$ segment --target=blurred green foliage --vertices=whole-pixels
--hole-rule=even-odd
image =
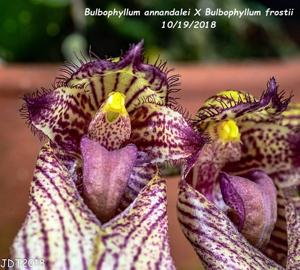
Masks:
[[[144,39],[147,53],[150,57],[159,53],[165,58],[180,61],[212,61],[226,59],[236,59],[270,57],[287,57],[298,53],[298,47],[291,41],[281,23],[280,19],[268,17],[246,17],[242,19],[221,17],[216,18],[217,24],[217,29],[161,29],[161,21],[166,20],[175,20],[179,18],[161,17],[124,17],[120,18],[112,17],[108,19],[104,17],[84,17],[84,7],[92,9],[99,8],[103,10],[129,8],[133,10],[144,10],[149,9],[160,10],[178,8],[190,9],[206,7],[228,9],[236,8],[241,9],[248,8],[264,10],[264,6],[255,1],[239,0],[189,0],[185,1],[175,0],[162,1],[158,0],[149,1],[145,0],[126,1],[60,0],[17,0],[13,1],[0,1],[0,58],[4,61],[32,62],[41,61],[60,61],[74,57],[74,53],[82,52],[87,55],[90,44],[93,51],[99,55],[118,55],[120,48],[126,49],[128,44]],[[196,17],[183,18],[183,20],[192,20]]]

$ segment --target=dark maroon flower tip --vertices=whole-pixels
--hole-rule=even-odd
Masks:
[[[44,134],[33,125],[34,122],[38,122],[45,117],[49,116],[50,112],[49,107],[55,100],[54,96],[51,93],[51,91],[44,89],[42,89],[32,94],[28,94],[24,96],[22,98],[24,102],[20,110],[21,115],[26,121],[35,134],[42,138],[44,137]]]
[[[36,118],[42,117],[41,115],[41,111],[43,110],[47,110],[48,105],[53,101],[53,97],[51,96],[51,92],[47,91],[48,90],[43,90],[35,93],[31,95],[26,95],[23,97],[24,103],[22,109],[21,107],[21,111],[26,117],[26,113],[30,121],[34,121],[38,119]]]
[[[278,113],[283,112],[287,107],[291,100],[292,96],[291,94],[289,97],[285,98],[285,93],[284,91],[278,92],[278,86],[274,77],[273,77],[268,81],[267,86],[267,88],[262,95],[259,102],[261,106],[265,106],[269,104],[270,103],[277,114]]]
[[[227,119],[234,119],[238,121],[240,117],[246,116],[250,118],[252,114],[257,112],[266,111],[269,117],[275,114],[276,115],[284,111],[287,107],[293,95],[291,95],[285,99],[285,91],[278,92],[278,87],[273,76],[268,83],[266,89],[258,100],[248,93],[236,90],[229,90],[223,91],[209,98],[198,111],[194,121],[199,131],[205,130],[210,122],[214,122],[223,121]]]
[[[120,61],[118,62],[117,67],[122,69],[123,68],[132,64],[133,68],[138,68],[143,61],[143,53],[142,55],[144,43],[142,39],[138,44],[133,44],[126,53],[122,56]]]

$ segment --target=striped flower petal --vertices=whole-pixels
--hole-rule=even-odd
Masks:
[[[120,203],[119,212],[120,212],[127,208],[135,199],[138,195],[141,190],[145,187],[152,178],[157,177],[158,177],[159,173],[159,171],[157,165],[149,163],[145,163],[143,162],[139,164],[135,164],[135,165],[132,170],[127,186],[124,192],[124,195]]]
[[[171,105],[173,101],[169,94],[177,90],[178,82],[178,75],[168,77],[168,71],[165,63],[160,62],[154,65],[148,64],[143,61],[142,50],[143,42],[132,46],[129,51],[119,58],[103,60],[99,59],[85,63],[80,67],[67,67],[67,75],[57,80],[54,90],[45,90],[32,95],[28,95],[23,98],[25,102],[21,110],[33,130],[42,136],[46,136],[53,142],[66,150],[78,152],[81,136],[86,133],[89,124],[97,111],[112,91],[116,91],[125,94],[126,98],[125,106],[129,113],[142,104],[149,101],[164,105]]]
[[[197,112],[195,121],[197,127],[200,131],[204,131],[210,123],[228,119],[235,119],[238,123],[238,120],[243,121],[243,117],[247,118],[251,117],[268,118],[272,115],[275,115],[285,110],[290,102],[291,97],[284,98],[284,92],[278,93],[278,87],[274,77],[269,80],[267,87],[258,101],[253,96],[248,93],[236,90],[229,90],[223,91],[208,99],[201,108]]]
[[[166,200],[166,185],[164,180],[154,177],[141,191],[136,199],[126,210],[106,224],[102,225],[83,201],[77,190],[68,170],[64,167],[63,163],[55,154],[55,150],[48,145],[44,145],[40,153],[31,186],[30,199],[30,210],[22,227],[15,239],[11,249],[11,258],[39,258],[45,261],[43,265],[36,265],[35,269],[164,269],[175,269],[170,254],[167,231]]]
[[[264,251],[268,256],[283,265],[286,265],[287,253],[287,231],[285,213],[285,196],[300,196],[300,135],[299,131],[300,125],[300,108],[299,104],[290,104],[285,112],[283,112],[281,117],[275,121],[249,119],[244,121],[240,126],[242,146],[241,157],[240,161],[227,163],[223,170],[236,174],[241,174],[253,168],[263,169],[273,180],[276,185],[278,194],[277,203],[278,201],[278,218],[273,231],[269,242]]]
[[[175,111],[168,107],[158,105],[156,104],[148,103],[142,105],[138,108],[130,115],[132,132],[130,141],[136,145],[140,151],[146,152],[153,163],[175,160],[178,160],[190,157],[198,153],[205,143],[205,139],[195,132],[191,126],[180,113]]]
[[[229,206],[233,207],[246,201],[247,193],[242,196],[237,191],[237,187],[229,189],[224,194],[224,186],[222,191],[224,198],[220,197],[220,186],[217,178],[221,170],[228,172],[233,175],[246,175],[253,170],[262,170],[270,176],[277,188],[277,204],[278,214],[276,223],[267,246],[261,249],[266,255],[282,265],[286,264],[287,247],[286,232],[287,233],[285,211],[287,197],[299,198],[300,193],[299,172],[300,156],[300,139],[299,135],[300,125],[300,108],[298,104],[289,104],[291,97],[284,98],[284,92],[279,92],[275,79],[273,78],[268,82],[267,89],[258,101],[249,94],[238,91],[224,91],[209,99],[198,112],[195,122],[199,132],[207,132],[211,138],[211,145],[206,145],[201,152],[195,166],[185,178],[189,185],[199,191],[205,200],[210,200],[219,212],[223,212],[223,219]],[[239,217],[233,215],[233,222],[238,223],[236,218],[240,218],[241,226],[245,220],[245,211],[238,211]],[[234,152],[228,145],[236,145],[241,142]],[[264,267],[261,269],[274,269],[271,267]],[[223,198],[228,205],[224,204]]]
[[[272,178],[277,187],[277,202],[278,216],[276,224],[271,236],[270,241],[264,250],[264,253],[268,255],[271,258],[283,265],[286,265],[287,261],[288,247],[287,238],[288,230],[287,232],[286,215],[286,208],[287,204],[286,201],[287,199],[292,200],[299,201],[300,193],[300,168],[298,168],[293,170],[280,172],[271,174],[271,178]],[[300,204],[298,201],[295,205],[300,211]]]
[[[269,243],[267,245],[263,250],[264,254],[265,254],[270,258],[282,265],[286,265],[287,255],[287,230],[285,214],[286,214],[285,207],[286,203],[286,199],[283,198],[282,193],[281,195],[279,191],[277,191],[277,220],[275,224],[274,230],[272,232]]]
[[[153,65],[147,63],[143,57],[143,41],[135,45],[132,45],[127,52],[123,54],[120,58],[115,58],[103,60],[99,59],[89,62],[74,70],[72,72],[64,81],[69,86],[80,86],[85,84],[95,88],[95,98],[100,105],[104,100],[108,93],[112,91],[117,91],[126,94],[127,98],[126,106],[129,112],[143,100],[150,98],[165,105],[172,103],[172,98],[170,97],[170,93],[177,91],[179,76],[175,75],[168,77],[168,74],[171,70],[166,67],[166,62],[157,60]]]
[[[229,218],[212,203],[207,200],[203,195],[194,189],[184,181],[181,181],[179,188],[179,195],[177,207],[178,211],[178,218],[185,235],[193,246],[199,257],[207,269],[218,270],[216,269],[224,270],[243,269],[247,270],[278,269],[284,269],[268,258],[250,244],[238,231]]]

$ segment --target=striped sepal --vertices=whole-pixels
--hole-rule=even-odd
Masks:
[[[154,177],[141,191],[133,203],[123,212],[107,223],[101,225],[89,208],[85,205],[61,160],[56,157],[52,148],[46,145],[41,150],[35,171],[30,193],[30,210],[22,227],[15,239],[11,249],[13,258],[39,258],[44,260],[44,265],[36,265],[35,269],[124,269],[174,269],[168,243],[166,207],[166,185],[164,180]]]
[[[67,75],[57,79],[54,89],[39,91],[34,94],[25,96],[21,112],[27,120],[32,129],[42,136],[46,136],[52,141],[66,150],[78,151],[81,136],[86,133],[89,124],[95,114],[112,91],[116,91],[122,93],[126,96],[125,106],[129,114],[136,108],[146,102],[151,102],[162,105],[171,105],[175,102],[170,95],[173,92],[177,91],[179,77],[175,75],[168,77],[168,70],[165,63],[161,63],[157,65],[152,65],[145,62],[142,54],[143,42],[132,46],[121,58],[103,60],[99,59],[84,63],[79,67],[71,67],[67,68]]]
[[[277,193],[277,220],[275,224],[274,230],[273,230],[271,235],[270,240],[266,246],[263,250],[263,251],[266,255],[282,265],[286,265],[288,247],[287,246],[287,234],[286,219],[285,215],[286,215],[285,209],[286,201],[283,197],[279,190]]]
[[[242,236],[224,213],[218,209],[215,205],[210,202],[200,193],[189,186],[186,182],[182,181],[179,186],[178,211],[178,218],[184,233],[191,243],[201,260],[208,269],[217,270],[231,270],[236,269],[243,270],[284,269],[268,258],[255,248]]]
[[[278,92],[278,85],[277,85],[274,77],[269,80],[267,85],[267,89],[264,91],[259,100],[256,100],[251,94],[237,90],[229,90],[223,91],[209,98],[197,112],[195,121],[198,129],[202,131],[206,129],[209,123],[216,121],[219,121],[227,119],[234,119],[238,122],[238,118],[243,119],[243,117],[249,118],[256,118],[258,115],[260,119],[272,116],[285,110],[290,101],[291,97],[284,98],[284,92]]]
[[[281,124],[297,131],[298,130],[299,132],[300,124],[300,103],[291,103],[290,105],[289,103],[288,109],[283,112],[282,115]]]
[[[138,166],[134,166],[131,173],[127,186],[125,190],[124,195],[121,201],[119,211],[123,211],[124,209],[128,207],[128,205],[134,201],[134,200],[138,195],[142,188],[144,188],[150,180],[156,176],[158,176],[158,170],[157,165],[154,164],[144,163]]]

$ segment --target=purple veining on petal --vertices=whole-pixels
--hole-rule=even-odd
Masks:
[[[55,155],[55,150],[47,143],[42,149],[39,156],[31,185],[29,209],[26,219],[22,226],[13,243],[11,250],[11,259],[22,258],[26,259],[35,258],[44,259],[44,263],[41,267],[51,270],[62,269],[76,269],[84,270],[92,268],[97,269],[97,265],[103,269],[111,269],[112,265],[120,269],[175,269],[170,252],[168,237],[168,227],[166,203],[166,185],[165,180],[155,177],[144,187],[130,206],[116,217],[102,225],[92,212],[83,201],[77,190],[63,161]]]
[[[132,45],[128,51],[122,56],[120,61],[117,63],[116,67],[121,69],[131,64],[134,70],[143,74],[144,78],[149,81],[152,89],[159,93],[163,92],[167,89],[166,97],[167,101],[166,103],[172,105],[176,104],[175,100],[170,96],[171,93],[179,91],[180,82],[179,81],[179,75],[173,75],[168,78],[168,73],[173,70],[166,67],[166,62],[157,60],[154,65],[148,64],[143,61],[143,41],[142,41],[135,45]]]
[[[102,222],[106,222],[112,218],[116,213],[122,197],[126,189],[128,180],[132,171],[133,167],[137,157],[137,148],[133,145],[129,145],[119,150],[112,151],[108,151],[98,143],[87,138],[83,138],[81,142],[81,147],[83,158],[83,195],[88,205]]]
[[[194,189],[182,179],[179,185],[179,191],[177,207],[178,219],[185,235],[193,246],[201,260],[208,269],[220,270],[227,269],[249,269],[253,270],[272,269],[283,269],[282,267],[264,255],[244,238],[225,214],[220,209],[210,202],[199,192]]]
[[[127,208],[134,200],[137,196],[144,186],[146,186],[149,181],[158,174],[158,169],[156,165],[154,164],[149,163],[145,163],[139,164],[141,162],[137,160],[136,164],[133,168],[132,172],[128,181],[128,183],[119,207],[120,212]]]
[[[242,154],[241,159],[237,162],[231,162],[226,165],[225,171],[232,172],[235,174],[241,174],[255,168],[262,169],[269,174],[287,171],[293,171],[299,167],[300,163],[300,137],[299,133],[300,127],[300,104],[295,103],[291,103],[286,110],[281,113],[276,117],[270,118],[266,113],[257,113],[254,117],[243,118],[240,124],[240,128],[242,145]]]
[[[152,103],[169,106],[176,105],[175,99],[169,95],[179,90],[179,75],[169,75],[170,70],[166,67],[166,62],[159,61],[153,65],[144,60],[142,53],[143,49],[143,42],[131,46],[129,50],[121,57],[104,60],[99,59],[88,62],[85,60],[81,62],[81,66],[66,67],[66,74],[57,79],[53,89],[45,90],[24,97],[25,104],[21,108],[22,115],[26,119],[32,130],[42,137],[44,136],[61,148],[71,152],[78,153],[80,152],[79,146],[81,137],[86,133],[88,125],[111,91],[116,91],[126,95],[126,108],[129,114],[143,103]]]
[[[80,138],[87,130],[88,125],[92,117],[94,108],[91,105],[86,93],[80,93],[80,89],[72,89],[63,87],[50,91],[44,91],[43,93],[39,94],[28,95],[24,97],[25,103],[22,108],[21,111],[26,118],[32,129],[40,135],[46,136],[55,144],[61,147],[67,151],[71,151],[78,152],[79,148]]]
[[[269,243],[264,247],[262,251],[270,258],[272,259],[281,265],[285,266],[286,265],[288,245],[287,244],[287,233],[286,216],[285,218],[286,213],[285,209],[286,201],[282,195],[281,191],[279,190],[278,189],[277,196],[277,221],[271,235]],[[272,177],[273,181],[277,181],[276,180],[273,174]]]

